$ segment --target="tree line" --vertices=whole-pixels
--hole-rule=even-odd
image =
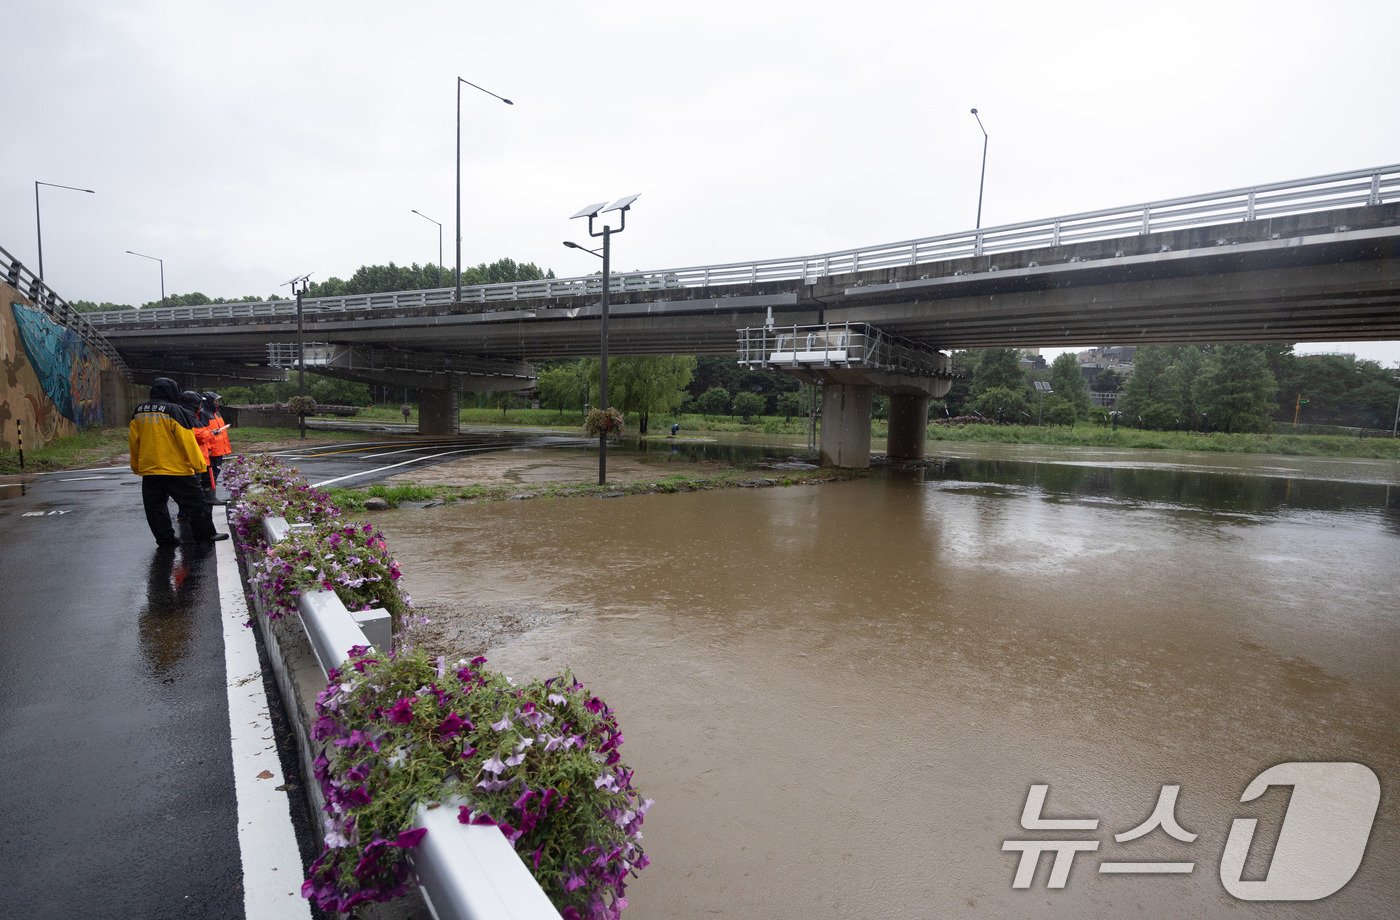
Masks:
[[[397,265],[391,262],[384,265],[362,265],[347,279],[335,277],[308,284],[306,296],[313,297],[345,296],[448,287],[455,285],[454,270],[431,264]],[[236,303],[294,299],[294,294],[288,289],[265,296],[248,295],[215,299],[199,292],[172,295],[137,305],[81,300],[72,302],[73,308],[80,312],[117,311],[166,307],[199,306],[215,303]],[[544,270],[532,262],[519,263],[508,257],[464,268],[461,275],[463,286],[554,279],[553,270]]]

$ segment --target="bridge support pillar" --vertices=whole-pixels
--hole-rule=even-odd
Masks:
[[[887,455],[890,460],[922,460],[925,456],[930,395],[924,393],[896,393],[891,395],[888,424]]]
[[[439,390],[421,389],[419,393],[419,424],[418,433],[428,435],[447,435],[456,434],[458,430],[458,403],[454,396],[454,391],[446,389]]]
[[[875,387],[871,385],[826,382],[822,394],[822,416],[819,447],[821,465],[848,468],[868,468],[870,464],[871,412]]]

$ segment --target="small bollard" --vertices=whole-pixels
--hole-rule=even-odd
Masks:
[[[22,431],[22,420],[16,419],[17,431],[17,436],[18,456],[20,469],[22,472],[25,468]]]

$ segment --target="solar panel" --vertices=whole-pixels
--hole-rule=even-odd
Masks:
[[[572,219],[587,217],[596,217],[608,202],[604,201],[589,205],[581,209],[569,218]]]
[[[626,210],[641,195],[635,194],[617,200],[603,210],[605,212]]]

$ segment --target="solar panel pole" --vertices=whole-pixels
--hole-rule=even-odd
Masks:
[[[987,148],[989,138],[985,129],[981,122],[976,108],[972,108],[971,113],[975,117],[984,136],[984,145],[981,170],[981,178],[979,184],[979,194],[976,225],[976,229],[980,230],[980,219],[982,210],[983,190],[985,182],[985,171]]]

